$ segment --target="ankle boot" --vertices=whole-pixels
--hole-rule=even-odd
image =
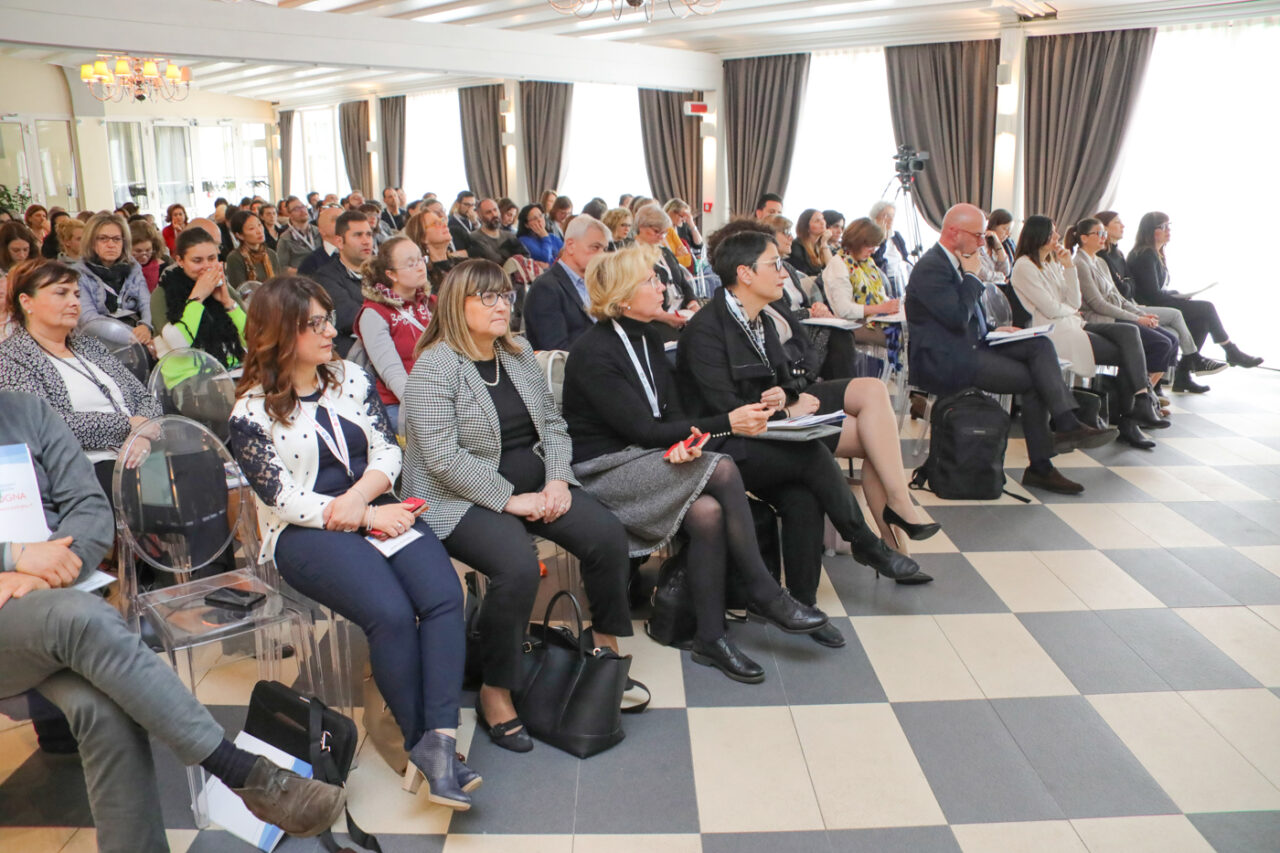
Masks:
[[[1263,362],[1262,358],[1249,355],[1240,350],[1238,346],[1231,342],[1227,342],[1221,345],[1227,357],[1227,363],[1232,366],[1251,368],[1258,366]]]
[[[460,811],[469,810],[473,801],[461,787],[455,771],[456,749],[456,739],[436,731],[428,731],[410,752],[411,766],[408,771],[414,778],[406,781],[405,787],[413,793],[420,783],[419,773],[426,780],[429,790],[428,798],[432,802]]]
[[[1196,383],[1193,377],[1193,366],[1195,362],[1195,354],[1190,354],[1182,357],[1177,364],[1172,388],[1173,392],[1184,393],[1201,394],[1210,390],[1209,386]]]

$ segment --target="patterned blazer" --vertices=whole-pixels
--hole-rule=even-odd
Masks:
[[[273,420],[265,409],[265,398],[261,386],[254,386],[237,399],[230,418],[230,447],[258,499],[260,536],[262,540],[261,562],[272,558],[279,534],[289,524],[323,529],[323,510],[334,498],[313,491],[319,468],[319,443],[310,420],[296,416],[286,425]],[[372,379],[356,364],[340,361],[340,388],[326,392],[325,399],[339,417],[360,427],[368,440],[367,470],[379,470],[394,484],[401,467],[401,451]],[[317,417],[318,402],[301,403],[313,418]]]
[[[81,412],[74,410],[65,382],[46,354],[25,329],[20,328],[0,345],[0,388],[29,393],[42,398],[64,419],[84,450],[113,450],[122,446],[131,430],[129,416],[159,417],[163,412],[159,403],[127,368],[96,339],[86,335],[70,334],[67,345],[83,359],[102,369],[119,387],[129,415],[100,412]]]
[[[399,492],[402,498],[421,497],[430,505],[423,517],[441,540],[449,536],[462,516],[475,504],[500,513],[514,492],[514,486],[498,473],[502,442],[499,418],[491,396],[472,361],[442,343],[424,350],[410,373],[402,406],[407,438],[406,460]],[[499,349],[498,356],[502,370],[507,373],[528,410],[541,441],[533,448],[546,462],[546,480],[560,480],[578,486],[570,467],[572,448],[568,432],[530,346],[518,337],[522,352],[515,356]]]

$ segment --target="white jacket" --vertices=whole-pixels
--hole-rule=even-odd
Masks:
[[[1071,372],[1084,377],[1092,377],[1096,371],[1092,347],[1084,328],[1085,322],[1080,313],[1081,297],[1075,267],[1065,268],[1055,260],[1046,262],[1043,268],[1038,268],[1029,256],[1022,256],[1013,265],[1011,282],[1018,298],[1031,315],[1034,325],[1055,324],[1054,331],[1050,334],[1060,358],[1071,362]]]

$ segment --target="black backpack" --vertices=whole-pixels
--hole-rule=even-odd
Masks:
[[[911,489],[927,489],[945,499],[960,500],[995,500],[1005,491],[1004,458],[1010,426],[1009,416],[995,399],[975,388],[969,388],[937,400],[931,415],[931,433],[929,454],[924,464],[915,471],[910,485]]]

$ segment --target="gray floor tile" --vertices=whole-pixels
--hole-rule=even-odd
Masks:
[[[963,555],[955,553],[915,555],[922,570],[934,577],[933,583],[919,585],[900,585],[886,578],[879,577],[869,568],[857,563],[850,557],[825,557],[824,562],[831,581],[848,615],[909,615],[1008,612],[1008,608]]]
[[[1137,653],[1108,627],[1094,611],[1053,613],[1022,613],[1018,618],[1045,651],[1082,694],[1145,692],[1170,690],[1169,685],[1155,673]]]
[[[1258,687],[1258,682],[1175,613],[1167,610],[1120,610],[1116,611],[1098,611],[1099,617],[1138,654],[1162,678],[1175,690],[1217,689]]]
[[[931,826],[927,827],[913,827],[833,831],[829,832],[831,847],[835,853],[960,853],[960,848],[949,826]]]
[[[693,662],[688,652],[681,654],[686,702],[687,707],[711,707],[785,705],[786,700],[766,628],[762,624],[750,621],[746,623],[731,623],[730,636],[736,645],[765,669],[766,681],[759,684],[744,684],[731,680],[717,669]]]
[[[1083,696],[993,700],[992,706],[1068,818],[1087,818],[1180,813],[1178,808]]]
[[[1062,495],[1040,489],[1032,489],[1036,497],[1045,504],[1062,503],[1110,503],[1133,502],[1155,502],[1155,498],[1106,468],[1062,468],[1061,472],[1070,479],[1084,486],[1086,491],[1077,495]],[[1006,474],[1013,480],[1020,480],[1022,470],[1007,469]]]
[[[1152,431],[1153,437],[1158,441],[1165,437],[1203,437],[1207,438],[1234,437],[1240,434],[1226,427],[1200,415],[1189,412],[1180,412],[1170,417],[1171,427],[1164,430]]]
[[[1171,502],[1166,505],[1227,546],[1251,546],[1280,544],[1280,533],[1275,528],[1275,518],[1262,523],[1239,510],[1239,506],[1275,510],[1275,505],[1269,502],[1250,502],[1246,504],[1228,504],[1210,501],[1206,502]]]
[[[1275,531],[1280,527],[1280,505],[1274,502],[1252,501],[1232,501],[1224,503],[1239,514],[1248,518],[1275,535]],[[1280,541],[1279,535],[1276,541]]]
[[[942,525],[943,529],[955,545],[962,551],[1043,550],[1091,549],[1090,544],[1046,506],[1030,505],[1026,506],[992,506],[930,507],[928,511],[931,517]]]
[[[1243,812],[1200,814],[1189,814],[1188,819],[1213,847],[1219,853],[1258,853],[1280,850],[1280,812],[1274,811],[1259,812]]]
[[[1263,495],[1270,500],[1280,500],[1280,466],[1223,466],[1216,469],[1222,473]]]
[[[0,790],[0,826],[53,826],[84,827],[93,826],[80,760],[77,755],[55,756],[37,751],[7,778]],[[188,809],[187,828],[195,828]]]
[[[837,617],[830,621],[846,637],[846,646],[836,649],[821,646],[805,635],[788,634],[770,626],[768,632],[786,700],[789,705],[842,704],[888,701],[848,617]]]
[[[1060,819],[1065,816],[990,704],[980,700],[908,703],[894,704],[894,710],[949,824]]]
[[[1159,434],[1154,437],[1158,444],[1153,450],[1140,450],[1118,442],[1113,442],[1102,447],[1082,451],[1089,456],[1107,466],[1132,466],[1136,465],[1181,466],[1195,465],[1199,464],[1194,458],[1159,442]]]
[[[651,709],[641,714],[622,718],[626,736],[622,744],[581,763],[577,797],[575,832],[580,834],[695,833],[700,829],[686,713],[683,709]]]
[[[823,831],[768,833],[763,832],[747,833],[709,833],[701,835],[702,853],[830,853],[832,849],[827,833]]]
[[[1164,549],[1123,549],[1104,551],[1105,556],[1119,566],[1168,607],[1229,606],[1240,603],[1202,573],[1188,565],[1172,552]],[[1230,549],[1210,549],[1217,551]]]
[[[1250,605],[1280,604],[1280,578],[1258,565],[1250,559],[1232,548],[1182,548],[1170,549],[1169,553],[1241,604]]]

